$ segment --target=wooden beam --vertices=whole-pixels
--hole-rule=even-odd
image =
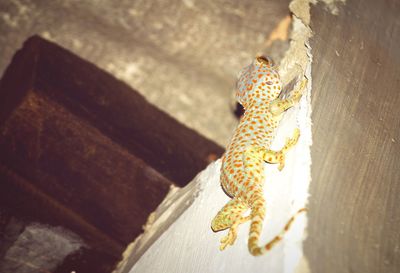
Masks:
[[[148,216],[162,201],[172,185],[184,185],[213,159],[222,154],[223,149],[175,120],[149,103],[140,95],[122,82],[62,48],[35,35],[27,41],[22,49],[17,52],[0,83],[0,207],[24,223],[38,222],[53,226],[61,226],[74,232],[84,240],[87,248],[83,259],[93,260],[103,256],[98,265],[92,267],[97,272],[109,272],[120,256],[126,245],[140,234]],[[11,257],[15,260],[21,257]],[[61,271],[69,269],[64,267]]]
[[[313,111],[312,182],[310,190],[309,236],[306,242],[305,252],[310,262],[311,272],[361,272],[365,273],[380,272],[394,273],[400,271],[400,145],[400,92],[400,50],[400,6],[398,1],[353,0],[338,4],[333,15],[323,3],[311,7],[311,25],[314,35],[311,42],[313,56],[313,95],[312,99]]]

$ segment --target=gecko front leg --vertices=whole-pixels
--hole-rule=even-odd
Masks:
[[[271,102],[269,107],[271,112],[274,116],[278,116],[282,114],[285,111],[292,107],[297,103],[298,103],[302,95],[308,81],[307,79],[302,79],[304,80],[300,83],[300,87],[292,93],[290,97],[286,99],[276,99]]]
[[[287,151],[294,146],[295,146],[298,141],[300,135],[300,131],[297,127],[294,131],[293,137],[291,138],[287,138],[284,146],[281,150],[277,151],[266,149],[264,153],[263,160],[269,163],[279,163],[278,168],[279,172],[280,171],[284,168],[285,164],[285,159]]]

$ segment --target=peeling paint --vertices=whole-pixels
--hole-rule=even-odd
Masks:
[[[280,64],[280,72],[283,83],[290,86],[290,82],[295,81],[297,82],[304,77],[308,78],[307,91],[303,96],[299,104],[289,111],[280,125],[281,129],[286,126],[295,126],[300,129],[301,137],[299,142],[294,152],[297,159],[301,157],[302,163],[297,162],[292,165],[290,171],[297,180],[292,186],[293,199],[298,202],[296,207],[307,206],[309,193],[309,186],[311,182],[311,153],[310,148],[312,144],[311,117],[311,92],[312,80],[311,76],[312,62],[311,48],[309,44],[309,40],[312,36],[312,31],[309,26],[311,18],[310,15],[310,3],[315,3],[314,1],[302,0],[294,0],[290,3],[289,7],[293,15],[292,31],[290,35],[290,46]],[[310,272],[307,259],[303,254],[302,248],[288,244],[285,248],[283,259],[287,266],[285,272],[289,272],[306,273]],[[304,240],[306,236],[307,216],[299,220],[302,221],[304,230],[297,231],[297,236],[300,236]],[[291,115],[290,111],[294,112]]]
[[[290,38],[290,46],[280,64],[280,74],[285,85],[295,80],[297,81],[304,76],[308,79],[307,94],[300,100],[300,106],[296,115],[296,123],[300,130],[304,142],[302,147],[303,149],[303,159],[306,163],[303,167],[303,172],[296,176],[298,188],[302,188],[303,194],[305,189],[308,195],[308,189],[311,182],[311,157],[310,148],[312,144],[311,122],[311,95],[312,77],[311,73],[312,67],[312,49],[310,46],[309,41],[313,34],[309,25],[311,21],[310,4],[316,4],[317,0],[294,0],[290,3],[289,7],[293,15],[293,29]],[[332,14],[338,15],[338,4],[345,4],[345,0],[321,0],[327,7]],[[291,272],[306,273],[311,272],[306,257],[302,256],[297,266]],[[289,253],[293,253],[294,249],[287,249],[285,257],[290,256]],[[340,56],[339,52],[335,50],[335,55]],[[363,48],[363,43],[360,47]]]

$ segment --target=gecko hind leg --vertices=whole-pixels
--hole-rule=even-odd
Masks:
[[[212,221],[211,227],[213,231],[218,231],[223,230],[228,228],[229,230],[227,235],[221,239],[220,250],[224,250],[228,245],[233,245],[236,239],[237,235],[237,229],[239,225],[249,220],[250,220],[250,216],[242,216],[243,213],[249,209],[249,208],[245,203],[241,201],[236,198],[233,198],[221,209]]]
[[[292,138],[287,138],[284,146],[281,150],[277,151],[269,150],[265,150],[264,156],[263,157],[264,161],[268,162],[269,163],[279,163],[278,168],[279,172],[280,171],[284,168],[285,164],[285,157],[288,150],[294,146],[295,146],[298,141],[300,135],[300,131],[297,127],[294,131]]]

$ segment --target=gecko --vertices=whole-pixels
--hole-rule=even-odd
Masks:
[[[259,246],[259,239],[266,212],[265,207],[265,199],[263,195],[264,169],[264,162],[278,164],[278,170],[283,170],[285,163],[285,155],[298,141],[300,134],[299,128],[295,129],[292,137],[287,139],[281,150],[276,151],[269,149],[278,125],[285,111],[299,102],[307,82],[306,76],[290,94],[288,98],[284,99],[279,98],[282,86],[279,74],[271,59],[263,56],[257,56],[254,61],[240,72],[236,88],[236,99],[243,107],[245,111],[222,158],[220,181],[223,190],[231,199],[217,214],[211,222],[211,227],[214,232],[229,229],[228,234],[221,239],[220,250],[224,250],[228,245],[233,245],[236,239],[238,225],[251,220],[248,243],[248,249],[252,255],[257,256],[265,253],[283,238],[284,233],[288,230],[297,215],[308,210],[304,208],[297,211],[288,221],[280,233],[263,246]],[[249,216],[243,216],[247,210],[251,210]]]

